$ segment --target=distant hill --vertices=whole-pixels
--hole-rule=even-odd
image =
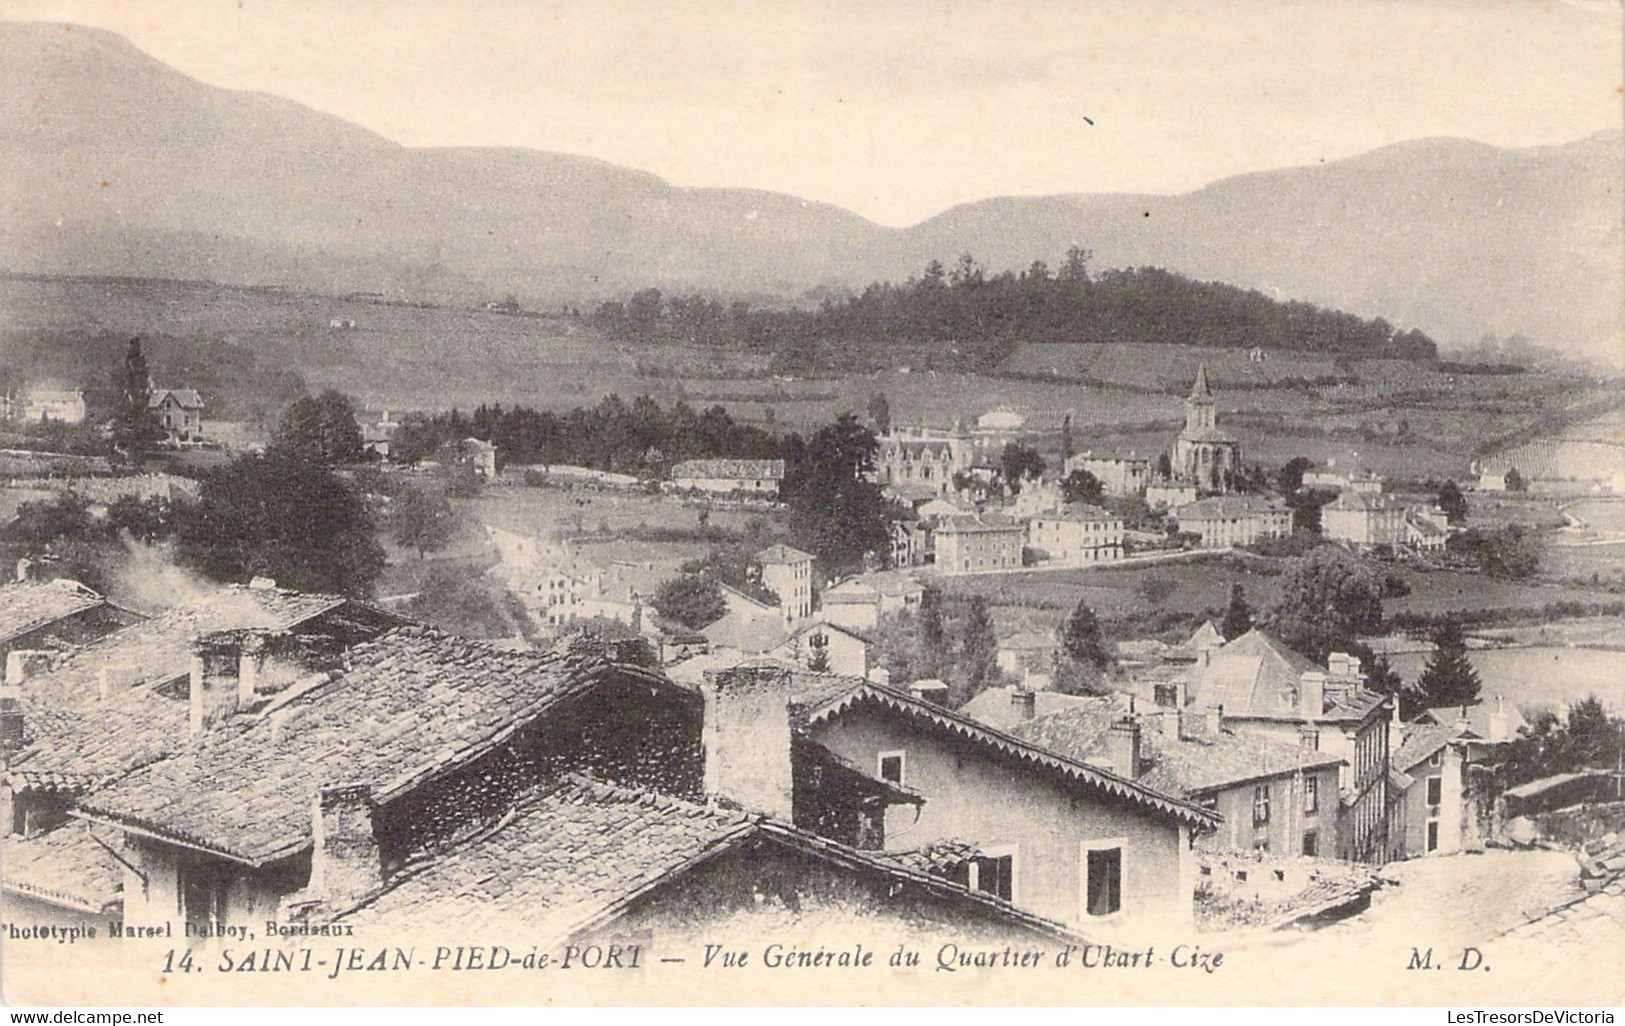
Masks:
[[[758,190],[675,188],[653,175],[571,155],[507,149],[413,149],[281,98],[209,87],[151,59],[118,36],[96,30],[39,23],[0,23],[0,156],[8,170],[0,190],[0,270],[153,276],[468,298],[515,294],[530,303],[585,302],[647,286],[795,296],[815,285],[852,286],[911,274],[928,261],[970,252],[992,271],[1059,259],[1070,244],[1093,248],[1097,267],[1154,265],[1420,329],[1449,348],[1516,333],[1566,352],[1617,355],[1625,337],[1625,241],[1621,228],[1625,138],[1615,132],[1556,147],[1509,151],[1458,140],[1418,140],[1325,165],[1238,176],[1179,197],[1073,196],[993,199],[957,207],[910,229],[886,229],[840,208]]]

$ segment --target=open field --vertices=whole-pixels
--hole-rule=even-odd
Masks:
[[[1199,561],[1116,569],[1104,567],[1009,574],[938,578],[942,587],[953,594],[986,594],[1004,621],[1049,626],[1059,623],[1080,600],[1086,601],[1104,620],[1143,623],[1159,614],[1175,614],[1182,618],[1222,614],[1233,584],[1241,583],[1255,612],[1278,601],[1285,561],[1218,556]],[[1480,610],[1535,610],[1560,602],[1600,603],[1621,600],[1618,594],[1578,584],[1541,581],[1526,583],[1498,581],[1471,573],[1399,569],[1412,593],[1384,601],[1388,616],[1403,613],[1429,615]],[[1162,581],[1166,597],[1153,602],[1146,581]]]

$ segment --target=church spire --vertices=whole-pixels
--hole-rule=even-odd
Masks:
[[[1213,398],[1209,385],[1205,362],[1201,362],[1189,398],[1193,400]]]

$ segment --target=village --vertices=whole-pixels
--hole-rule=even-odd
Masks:
[[[0,588],[7,927],[178,931],[204,942],[278,924],[290,934],[341,927],[399,935],[511,929],[558,944],[636,936],[668,950],[719,929],[765,933],[790,920],[806,938],[847,929],[852,907],[881,935],[1135,944],[1147,937],[1247,938],[1404,913],[1411,864],[1572,852],[1572,870],[1475,941],[1512,947],[1562,921],[1604,923],[1625,914],[1619,712],[1576,700],[1546,719],[1505,687],[1480,689],[1457,624],[1407,637],[1382,625],[1381,604],[1400,572],[1476,575],[1460,553],[1461,505],[1523,488],[1521,467],[1488,467],[1472,487],[1401,496],[1361,467],[1288,467],[1296,481],[1260,475],[1218,413],[1221,396],[1203,363],[1193,367],[1182,426],[1159,453],[1096,451],[1063,414],[998,407],[944,426],[892,424],[883,404],[843,423],[869,448],[805,514],[795,509],[786,459],[709,456],[674,460],[662,480],[575,464],[511,462],[494,436],[454,435],[405,462],[424,416],[344,415],[352,449],[333,469],[382,503],[405,593],[340,594],[294,588],[265,573],[207,583],[171,564],[174,550],[122,538],[178,584],[162,597],[73,579],[69,534],[35,529],[45,510],[82,509],[85,523],[210,501],[210,478],[174,461],[216,450],[196,390],[155,387],[133,342],[124,404],[143,431],[109,424],[119,447],[150,449],[138,473],[8,450],[13,484],[35,497],[15,507],[16,579]],[[1029,584],[1167,567],[1186,575],[1144,601],[1172,610],[1188,581],[1208,579],[1229,604],[1163,620],[1113,621],[1111,638],[1087,604],[1043,618],[1011,593]],[[793,545],[797,516],[840,516],[840,490],[860,484],[879,493],[877,543],[833,575],[825,558]],[[1320,610],[1250,607],[1237,568],[1275,561]],[[86,422],[82,393],[30,392],[9,405],[17,422]],[[264,461],[318,420],[324,397],[289,409]],[[1357,630],[1332,627],[1359,601],[1377,604]],[[1392,669],[1410,651],[1427,656],[1420,682]],[[495,621],[470,615],[474,594],[506,612]],[[470,558],[424,573],[429,550]],[[432,492],[438,503],[426,521],[404,515]]]

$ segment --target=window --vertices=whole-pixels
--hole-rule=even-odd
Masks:
[[[1309,813],[1316,813],[1319,808],[1319,778],[1314,776],[1309,776],[1304,779],[1305,797],[1304,812]]]
[[[969,868],[971,889],[980,891],[1008,901],[1014,901],[1016,852],[1014,846],[992,846],[984,849],[984,854],[972,860]]]
[[[1083,842],[1083,880],[1082,893],[1084,918],[1110,916],[1122,911],[1123,873],[1123,854],[1127,839],[1115,839]]]
[[[1430,853],[1437,850],[1439,841],[1439,824],[1437,820],[1429,821],[1426,825],[1426,852]]]
[[[1442,777],[1435,776],[1427,778],[1426,785],[1426,804],[1430,806],[1436,806],[1442,803]]]
[[[1306,830],[1303,836],[1303,840],[1302,851],[1303,855],[1312,857],[1318,855],[1318,831],[1314,830]]]
[[[1176,685],[1170,684],[1155,684],[1154,689],[1154,703],[1160,707],[1171,707],[1176,706],[1178,699],[1178,689]]]
[[[904,784],[906,754],[902,751],[879,752],[878,759],[878,774],[881,779],[900,785]]]
[[[1270,820],[1270,789],[1268,783],[1255,786],[1253,801],[1253,825],[1257,827],[1267,825]]]

